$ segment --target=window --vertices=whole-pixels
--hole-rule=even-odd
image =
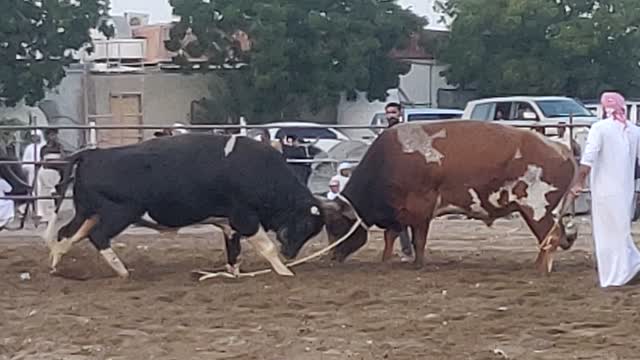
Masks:
[[[494,111],[492,119],[497,121],[510,119],[512,104],[511,102],[501,102],[496,104],[495,113]]]
[[[371,124],[371,125],[376,126],[388,126],[388,121],[387,121],[384,113],[376,113],[373,118]]]
[[[577,116],[591,117],[593,116],[591,112],[574,100],[566,99],[568,100],[544,100],[536,101],[536,103],[540,108],[545,117],[551,118],[562,117],[569,117],[570,115]]]
[[[460,114],[450,113],[434,113],[430,114],[412,114],[407,117],[407,122],[414,121],[421,121],[436,120],[440,120],[453,119],[460,118]]]
[[[494,106],[494,103],[487,103],[483,104],[480,104],[476,105],[471,114],[471,119],[476,120],[488,120],[492,118],[491,116],[491,112]]]
[[[276,139],[283,139],[284,137],[293,135],[299,138],[312,139],[320,138],[321,139],[337,139],[337,135],[333,132],[324,128],[306,127],[292,128],[285,128],[278,130],[275,136]]]

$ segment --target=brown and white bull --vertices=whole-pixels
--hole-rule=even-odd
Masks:
[[[564,222],[570,187],[578,168],[570,148],[533,131],[492,123],[460,120],[436,123],[406,123],[387,130],[376,139],[352,174],[339,199],[325,202],[324,206],[327,211],[327,231],[331,242],[343,236],[358,220],[364,224],[345,241],[336,247],[333,254],[334,260],[343,261],[367,242],[367,228],[375,225],[385,230],[384,262],[391,258],[395,238],[404,227],[409,226],[412,230],[416,266],[422,266],[430,221],[439,216],[449,214],[463,214],[491,225],[497,219],[515,212],[519,213],[535,235],[541,248],[537,266],[551,270],[551,253],[559,246],[566,250],[573,246],[577,233],[568,234],[568,228]]]

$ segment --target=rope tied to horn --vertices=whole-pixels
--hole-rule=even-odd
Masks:
[[[356,218],[356,220],[348,232],[336,241],[321,249],[307,256],[284,265],[290,268],[302,264],[323,255],[338,246],[352,236],[359,227],[361,227],[368,231],[368,228],[349,200],[340,194],[337,197],[349,205],[354,211]],[[199,281],[220,277],[230,278],[234,279],[246,277],[255,277],[255,276],[267,274],[273,271],[270,267],[269,269],[258,270],[252,272],[233,274],[228,271],[212,272],[200,271],[196,271],[196,273],[201,274]]]

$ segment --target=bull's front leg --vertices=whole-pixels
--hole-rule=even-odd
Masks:
[[[412,240],[414,247],[415,254],[414,265],[416,268],[420,268],[424,266],[424,256],[427,240],[430,223],[430,218],[425,223],[417,226],[412,226]]]
[[[238,258],[241,251],[241,245],[240,243],[241,235],[237,232],[233,230],[228,219],[226,218],[209,218],[206,222],[218,228],[222,231],[225,242],[225,250],[227,257],[227,263],[225,267],[226,271],[236,277],[240,277],[240,270]]]
[[[227,261],[226,270],[233,275],[238,278],[240,274],[240,263],[238,260],[239,255],[241,251],[240,234],[236,232],[232,232],[229,237],[225,232],[225,243],[226,247]]]
[[[399,233],[394,231],[390,229],[386,229],[384,233],[384,243],[385,241],[384,248],[382,258],[382,262],[387,262],[391,259],[393,255],[393,251],[395,240],[398,237]]]

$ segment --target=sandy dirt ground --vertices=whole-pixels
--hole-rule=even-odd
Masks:
[[[519,219],[498,221],[492,229],[475,221],[439,220],[433,225],[428,244],[428,265],[419,271],[397,260],[389,266],[379,262],[383,242],[375,236],[355,257],[340,265],[321,259],[295,268],[296,278],[280,278],[272,274],[239,280],[217,279],[199,283],[191,274],[193,269],[221,266],[225,261],[223,242],[218,234],[196,231],[173,235],[130,232],[115,239],[114,248],[132,271],[132,279],[118,280],[89,243],[80,243],[64,259],[60,270],[66,277],[55,277],[48,274],[47,252],[41,240],[29,234],[1,233],[0,243],[0,359],[298,359],[303,360],[366,359],[640,359],[640,285],[602,291],[597,286],[588,220],[580,222],[581,236],[573,250],[558,253],[554,274],[547,277],[534,271],[536,245],[529,231]],[[254,270],[268,266],[245,244],[243,269]],[[325,246],[321,239],[306,246],[304,253]],[[29,272],[30,280],[20,279],[23,272]],[[640,236],[640,226],[634,225],[634,233]]]

